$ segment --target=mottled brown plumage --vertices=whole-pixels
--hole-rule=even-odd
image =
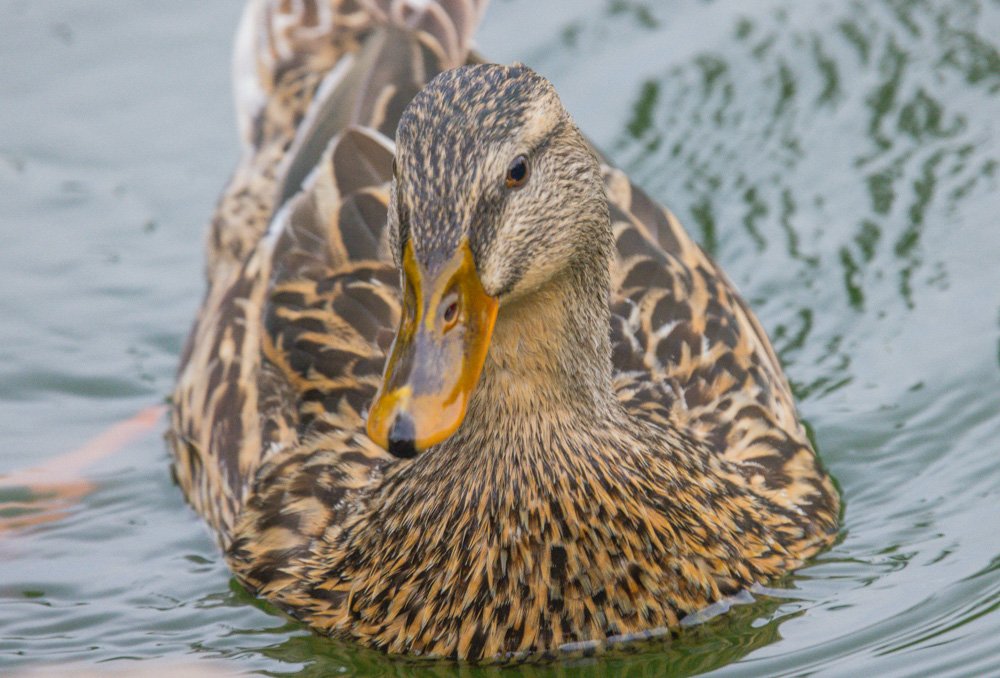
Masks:
[[[582,642],[674,628],[685,614],[796,567],[833,540],[839,499],[809,446],[775,355],[763,331],[726,278],[667,212],[596,157],[546,81],[524,66],[479,65],[448,71],[465,61],[481,3],[462,0],[416,3],[396,2],[260,2],[251,6],[240,43],[255,45],[260,97],[243,96],[247,152],[220,203],[209,241],[209,290],[184,357],[175,396],[171,438],[178,480],[191,502],[214,529],[234,572],[246,586],[317,630],[392,652],[481,660],[526,657]],[[492,342],[464,421],[454,435],[411,460],[397,460],[365,434],[365,411],[380,385],[388,345],[400,317],[399,262],[408,243],[423,271],[440,265],[467,241],[483,288],[501,303]],[[522,189],[507,189],[503,175],[519,153],[531,160],[531,176]]]

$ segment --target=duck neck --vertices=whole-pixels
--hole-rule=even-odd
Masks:
[[[511,431],[539,419],[579,426],[581,420],[593,425],[613,419],[621,410],[612,388],[608,265],[597,260],[591,265],[568,269],[548,281],[545,285],[501,306],[491,344],[479,384],[470,402],[468,417],[475,426],[485,424],[492,428],[509,420]]]

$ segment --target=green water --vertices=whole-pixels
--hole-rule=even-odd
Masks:
[[[485,20],[478,45],[494,60],[523,60],[552,79],[582,128],[657,199],[672,207],[743,291],[773,337],[820,451],[846,497],[843,540],[808,567],[779,583],[784,597],[764,597],[667,642],[615,656],[502,671],[407,663],[314,636],[255,602],[234,585],[206,531],[170,480],[161,426],[87,472],[96,487],[58,519],[0,535],[0,674],[46,665],[55,675],[69,670],[330,675],[684,675],[713,670],[724,675],[1000,675],[1000,2],[993,0],[844,2],[715,0],[538,2],[496,0]],[[74,448],[170,392],[177,356],[200,297],[203,229],[237,153],[227,66],[240,6],[237,0],[150,2],[0,0],[0,475],[40,463]],[[49,505],[24,489],[0,487],[0,520],[37,515]]]

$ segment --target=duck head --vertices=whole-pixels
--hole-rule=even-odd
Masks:
[[[564,108],[551,84],[525,66],[477,65],[458,68],[438,75],[411,102],[398,125],[388,225],[391,250],[401,272],[402,310],[399,328],[367,424],[369,437],[398,457],[411,457],[450,437],[464,421],[469,399],[480,378],[498,318],[506,306],[538,292],[562,272],[595,262],[605,276],[611,245],[607,203],[598,160]]]

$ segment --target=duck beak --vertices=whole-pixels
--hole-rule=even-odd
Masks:
[[[469,398],[478,381],[489,346],[498,310],[498,301],[486,294],[479,279],[468,243],[463,241],[451,259],[433,276],[424,277],[416,262],[411,243],[407,244],[403,259],[403,309],[399,328],[386,365],[381,386],[369,411],[366,431],[371,439],[397,457],[409,458],[446,439],[456,431],[464,419]]]

